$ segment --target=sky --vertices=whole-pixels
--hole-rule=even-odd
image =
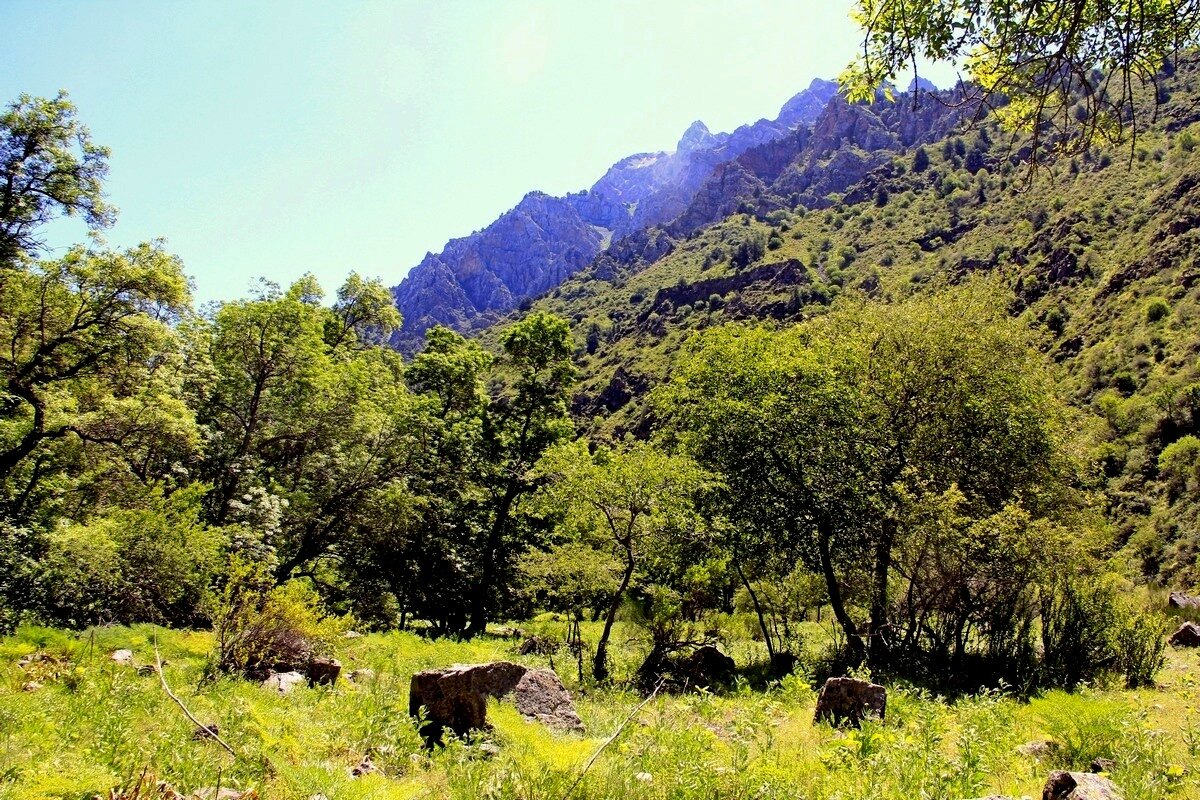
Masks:
[[[618,159],[637,152],[671,150],[691,121],[701,119],[715,132],[776,115],[781,105],[816,77],[834,78],[853,57],[860,36],[849,18],[850,0],[587,0],[426,0],[422,2],[252,2],[0,0],[0,101],[67,90],[96,142],[112,148],[106,195],[121,210],[117,224],[104,235],[117,248],[160,237],[182,259],[199,303],[244,297],[259,276],[287,285],[307,271],[316,274],[330,297],[351,270],[395,284],[428,252],[485,226],[533,189],[559,194],[588,187]],[[82,222],[67,219],[47,230],[52,255],[86,236]],[[926,76],[945,86],[953,74],[931,69]]]

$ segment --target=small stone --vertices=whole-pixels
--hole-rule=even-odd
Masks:
[[[367,683],[375,680],[376,674],[371,668],[360,668],[350,672],[347,677],[352,683]]]
[[[41,690],[44,685],[36,681],[30,681],[22,684],[22,691],[29,692],[33,692]]]
[[[239,800],[244,797],[253,797],[252,793],[238,791],[230,788],[222,787],[219,789],[212,787],[208,787],[195,792],[194,797],[200,800]]]
[[[1040,759],[1051,755],[1057,748],[1056,742],[1046,740],[1029,742],[1018,746],[1015,750],[1021,755]]]
[[[154,676],[157,672],[157,668],[155,665],[145,664],[137,667],[136,671],[139,676],[144,677]]]
[[[132,666],[134,662],[134,656],[132,651],[128,649],[118,649],[112,653],[110,657],[112,661],[118,664],[126,666]]]
[[[343,635],[343,639],[357,639],[362,638],[362,634],[356,631],[352,630],[347,630]]]
[[[192,736],[193,740],[200,740],[215,739],[219,734],[219,726],[215,723],[211,723],[201,727],[197,727],[194,731]]]
[[[369,755],[365,755],[356,767],[352,768],[350,772],[353,777],[360,777],[364,775],[373,774],[379,771],[373,764]]]
[[[644,783],[651,783],[653,780],[653,775],[648,772],[637,772],[634,777],[638,781]]]
[[[288,694],[298,686],[302,685],[306,682],[304,677],[301,673],[294,671],[289,672],[273,673],[262,683],[263,688],[271,689],[282,695]]]
[[[500,755],[501,751],[500,747],[493,743],[489,742],[485,742],[477,746],[478,751],[484,758],[492,758]]]

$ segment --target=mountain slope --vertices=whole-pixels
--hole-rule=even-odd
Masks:
[[[1040,329],[1063,396],[1076,408],[1077,444],[1106,503],[1116,546],[1148,576],[1182,585],[1200,583],[1200,260],[1200,72],[1182,72],[1162,88],[1167,100],[1155,128],[1140,137],[1135,150],[1098,148],[1074,159],[1062,159],[1030,182],[1019,143],[992,125],[964,131],[946,106],[830,104],[805,142],[798,134],[790,160],[780,167],[786,152],[750,151],[714,173],[679,220],[629,237],[533,305],[567,316],[577,330],[582,379],[574,407],[579,424],[594,435],[648,434],[655,423],[645,395],[668,375],[673,358],[695,332],[736,319],[781,324],[819,313],[844,290],[860,291],[882,299],[927,291],[974,273],[991,273],[1012,289],[1012,310]]]
[[[409,348],[432,324],[445,324],[464,330],[486,325],[527,298],[540,294],[586,266],[608,245],[646,227],[669,222],[686,210],[694,195],[716,167],[738,157],[752,148],[787,137],[794,129],[812,124],[837,90],[833,81],[814,80],[809,88],[787,101],[776,120],[762,120],[729,133],[712,134],[701,122],[695,122],[684,132],[675,151],[632,155],[615,164],[589,190],[559,198],[534,191],[485,229],[448,243],[442,253],[428,254],[393,291],[405,322],[397,344]]]

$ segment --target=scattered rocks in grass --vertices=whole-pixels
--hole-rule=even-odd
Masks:
[[[303,685],[306,681],[305,677],[299,672],[295,671],[271,673],[262,683],[263,688],[271,689],[282,695],[288,694],[298,686]]]
[[[125,666],[132,666],[134,663],[134,656],[132,651],[128,649],[119,649],[111,653],[110,657],[113,662]]]
[[[347,679],[356,684],[368,683],[376,679],[376,675],[375,671],[369,668],[361,668],[353,670],[347,675]]]
[[[829,678],[822,688],[817,700],[815,718],[816,722],[829,721],[836,726],[845,723],[858,727],[863,719],[869,714],[879,719],[884,719],[886,711],[887,696],[885,687],[862,680],[846,677]]]
[[[1174,609],[1200,609],[1200,597],[1196,597],[1190,596],[1182,592],[1170,592],[1168,600],[1168,607]]]
[[[1051,772],[1043,791],[1042,800],[1122,800],[1122,795],[1115,785],[1105,777],[1096,774],[1060,771]]]
[[[1172,646],[1181,647],[1200,647],[1200,625],[1190,622],[1185,622],[1172,634],[1168,641]]]
[[[502,698],[513,695],[517,709],[526,718],[539,721],[554,729],[582,731],[583,727],[569,694],[555,673],[547,669],[533,669],[510,662],[503,661],[477,665],[455,665],[446,669],[422,671],[413,675],[410,684],[410,714],[417,716],[424,707],[426,723],[420,732],[429,742],[440,742],[443,731],[448,728],[461,736],[471,730],[487,728],[486,711],[488,697]]]
[[[306,671],[310,685],[319,685],[330,686],[336,683],[341,671],[342,666],[339,661],[329,658],[315,658],[310,661]]]

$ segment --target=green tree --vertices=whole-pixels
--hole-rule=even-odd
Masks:
[[[93,144],[88,129],[77,120],[75,107],[61,91],[54,99],[38,98],[22,94],[0,117],[0,269],[11,266],[17,254],[35,251],[41,246],[36,232],[44,224],[60,214],[81,215],[90,228],[106,228],[115,219],[115,210],[103,200],[102,187],[107,171],[108,149]]]
[[[607,601],[603,626],[593,662],[593,678],[602,682],[609,678],[607,649],[616,615],[636,573],[650,553],[662,549],[669,534],[694,529],[697,523],[694,501],[705,482],[705,475],[690,458],[666,454],[651,444],[642,442],[614,448],[600,448],[592,455],[584,439],[553,448],[539,464],[538,471],[550,479],[538,500],[547,513],[562,513],[566,525],[579,540],[612,553],[620,565],[620,579]]]
[[[1018,4],[994,0],[965,4],[949,4],[925,0],[858,0],[853,16],[865,33],[860,55],[840,77],[843,89],[851,100],[870,100],[881,83],[895,81],[900,70],[915,66],[919,59],[965,66],[985,106],[994,109],[1002,122],[1032,135],[1034,160],[1048,141],[1076,153],[1087,149],[1097,138],[1119,142],[1131,126],[1136,133],[1144,114],[1139,93],[1144,86],[1153,89],[1151,103],[1158,103],[1157,83],[1161,67],[1175,58],[1191,58],[1185,51],[1196,44],[1200,30],[1200,3],[1190,0],[1139,0],[1118,4],[1070,0]]]
[[[659,409],[679,428],[700,462],[721,474],[728,487],[728,516],[757,534],[762,547],[786,547],[825,577],[831,605],[856,658],[869,653],[873,664],[886,665],[896,642],[892,577],[910,537],[922,535],[910,511],[950,492],[961,493],[960,514],[969,521],[988,517],[1014,502],[1039,519],[1063,507],[1068,495],[1060,429],[1062,417],[1026,327],[1003,314],[1004,302],[993,287],[970,285],[930,298],[893,303],[844,301],[827,316],[785,331],[735,328],[709,333],[679,366],[673,384],[660,398]],[[844,594],[847,589],[870,610],[865,641],[849,611]]]
[[[0,481],[10,514],[24,515],[41,484],[65,465],[51,454],[53,446],[83,443],[112,449],[141,481],[168,473],[196,442],[188,411],[181,403],[178,385],[169,374],[177,363],[170,355],[177,345],[169,323],[185,312],[190,295],[179,262],[156,244],[145,244],[122,252],[91,252],[78,247],[59,260],[38,262],[4,272],[0,280],[0,335],[5,343],[0,353],[0,378],[5,385],[0,401]]]
[[[539,482],[531,470],[547,448],[573,433],[566,403],[576,375],[572,359],[574,344],[568,323],[560,317],[538,310],[503,332],[500,338],[504,356],[498,363],[503,388],[494,396],[482,421],[481,457],[483,502],[479,506],[481,531],[467,635],[481,634],[513,585],[516,562],[538,536],[536,521],[521,509],[522,502],[536,490]]]

